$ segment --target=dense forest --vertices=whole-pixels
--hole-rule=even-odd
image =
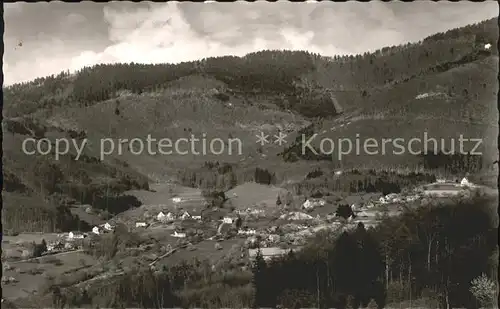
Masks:
[[[494,210],[490,201],[478,199],[474,201],[462,201],[455,204],[424,207],[406,211],[401,217],[387,218],[376,228],[367,230],[360,223],[355,231],[343,233],[330,242],[332,238],[324,235],[317,235],[317,242],[306,250],[275,261],[268,265],[259,259],[254,267],[255,301],[259,307],[272,307],[280,303],[289,308],[293,307],[348,308],[367,307],[373,300],[380,308],[389,304],[425,298],[428,302],[423,307],[438,307],[442,308],[488,306],[493,304],[480,304],[469,290],[471,281],[485,273],[493,282],[497,281],[497,220],[492,219]]]
[[[137,93],[152,91],[164,88],[179,78],[195,74],[210,76],[226,84],[229,92],[243,93],[247,95],[262,93],[278,96],[282,105],[311,117],[333,115],[347,108],[352,108],[356,106],[342,106],[324,98],[329,96],[329,91],[352,92],[355,97],[367,96],[366,90],[406,81],[423,74],[438,70],[440,66],[446,65],[467,56],[472,57],[469,62],[496,52],[482,50],[483,43],[492,43],[497,41],[496,21],[492,19],[483,22],[452,30],[432,36],[420,42],[398,46],[388,47],[364,55],[326,57],[302,51],[283,51],[271,50],[251,53],[243,57],[228,56],[202,59],[198,61],[175,64],[150,65],[133,63],[127,64],[98,65],[84,68],[74,74],[66,72],[43,78],[38,78],[31,82],[13,85],[4,89],[4,97],[9,117],[29,114],[41,107],[54,107],[75,104],[84,106],[116,97],[120,91],[127,90]]]

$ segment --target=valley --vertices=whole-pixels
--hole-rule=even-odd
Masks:
[[[495,104],[498,93],[498,24],[492,19],[432,36],[416,43],[385,48],[365,55],[328,57],[308,52],[267,50],[240,57],[218,57],[177,64],[120,64],[100,65],[4,87],[2,226],[2,308],[69,307],[215,307],[284,306],[288,308],[308,305],[345,307],[354,299],[359,308],[375,303],[384,308],[399,308],[412,300],[427,308],[441,308],[452,299],[453,306],[470,306],[477,303],[466,285],[483,273],[493,278],[498,270],[496,236],[498,228],[498,111]],[[397,138],[407,141],[427,135],[446,144],[437,151],[357,153],[348,150],[339,160],[337,152],[324,154],[322,141]],[[202,136],[222,140],[238,139],[242,153],[200,153],[174,151],[170,154],[135,152],[130,139],[145,140],[147,136],[176,140]],[[87,143],[80,151],[70,146],[67,153],[27,154],[21,150],[27,138],[39,141],[45,137],[55,147],[57,138]],[[477,150],[470,142],[461,153],[448,147],[461,136],[482,141]],[[120,149],[103,153],[102,140],[113,140]],[[303,151],[302,139],[316,135],[309,151]],[[268,135],[270,142],[259,145],[257,135]],[[277,134],[286,134],[283,144],[274,141]],[[469,271],[456,271],[471,266]]]

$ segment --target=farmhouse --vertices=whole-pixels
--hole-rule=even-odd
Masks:
[[[166,219],[166,215],[162,212],[161,212],[159,213],[158,213],[157,217],[156,217],[158,221],[162,221]]]
[[[324,200],[320,199],[308,199],[303,203],[302,208],[308,210],[313,209],[317,207],[323,206],[327,203]]]
[[[181,202],[181,198],[179,197],[176,197],[172,198],[172,200],[174,203],[178,203]]]
[[[94,226],[92,230],[92,234],[93,233],[97,235],[99,235],[101,231],[98,226]]]
[[[138,227],[147,227],[147,224],[144,222],[136,222],[135,226]]]
[[[113,230],[113,226],[111,224],[107,223],[104,224],[104,229],[108,231],[112,231]]]
[[[233,218],[229,217],[224,217],[223,219],[223,223],[230,224],[234,223],[233,222]]]
[[[461,181],[460,185],[463,187],[467,187],[471,186],[471,184],[467,178],[465,176]]]
[[[71,239],[81,239],[85,238],[85,234],[82,233],[77,231],[73,232],[73,231],[68,233],[68,237],[66,238]]]
[[[313,219],[313,217],[307,214],[300,212],[289,212],[291,213],[281,215],[280,218],[281,219],[294,220],[309,220]]]
[[[173,232],[175,233],[171,234],[172,237],[181,238],[185,238],[186,236],[186,234],[184,233],[179,233],[176,231]]]
[[[239,231],[238,229],[238,234],[243,235],[254,235],[256,234],[256,230],[254,229],[245,229],[247,230],[240,229]]]
[[[191,215],[186,211],[179,217],[183,220],[185,220],[191,218]]]

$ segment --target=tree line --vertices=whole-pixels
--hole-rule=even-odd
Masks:
[[[116,97],[121,90],[128,90],[137,94],[166,88],[171,82],[183,77],[195,74],[210,76],[225,83],[229,88],[249,94],[254,93],[264,93],[277,95],[288,99],[293,109],[310,116],[319,116],[338,113],[339,109],[330,99],[324,100],[324,88],[341,91],[352,89],[360,94],[366,89],[405,80],[413,76],[421,74],[423,68],[432,67],[472,53],[484,42],[496,42],[496,21],[492,19],[483,22],[432,36],[418,43],[389,47],[364,55],[326,57],[303,51],[290,51],[268,50],[248,54],[244,57],[227,56],[210,58],[177,64],[160,64],[152,65],[132,63],[124,64],[98,65],[81,69],[73,75],[66,71],[59,74],[43,78],[38,78],[31,82],[12,85],[4,89],[5,101],[9,103],[8,113],[17,116],[34,112],[38,109],[74,104],[84,106]]]
[[[405,210],[399,217],[383,216],[378,227],[366,229],[361,222],[354,230],[319,231],[301,251],[291,251],[285,256],[265,261],[259,252],[248,273],[238,259],[222,258],[216,266],[205,258],[152,268],[138,265],[105,280],[97,281],[86,287],[53,287],[49,289],[48,300],[55,308],[77,307],[137,307],[142,308],[191,307],[211,308],[218,307],[239,307],[332,308],[376,308],[406,306],[411,305],[428,308],[465,308],[495,307],[497,298],[498,264],[498,222],[494,201],[490,197],[476,196],[471,199],[465,199]],[[109,261],[122,259],[125,246],[136,246],[143,241],[118,226],[117,231],[93,247],[86,247],[89,254],[96,254]]]
[[[393,218],[386,217],[376,228],[366,229],[361,222],[354,231],[347,231],[336,237],[325,235],[318,236],[317,241],[303,250],[266,263],[259,255],[253,267],[255,292],[255,306],[260,307],[273,307],[281,304],[288,308],[312,307],[321,308],[356,308],[376,304],[380,308],[396,303],[425,301],[424,307],[439,308],[493,306],[492,290],[478,292],[471,288],[471,283],[483,274],[492,282],[496,282],[498,269],[497,222],[492,220],[493,213],[492,200],[478,198],[473,201],[463,201],[453,204],[407,210],[402,216]],[[491,297],[486,300],[477,298],[482,293]]]

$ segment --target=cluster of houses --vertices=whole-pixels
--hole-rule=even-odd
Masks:
[[[111,224],[107,223],[97,226],[94,226],[92,229],[92,233],[98,235],[104,233],[110,232],[114,230],[114,228]]]
[[[156,217],[157,220],[162,222],[169,221],[174,221],[178,219],[182,220],[191,219],[196,220],[200,220],[202,219],[201,215],[192,215],[188,213],[190,212],[185,211],[178,215],[177,215],[169,211],[166,215],[164,212],[159,212]]]
[[[161,211],[156,215],[155,219],[160,222],[164,223],[168,222],[172,222],[178,220],[185,220],[190,219],[199,221],[203,220],[201,215],[191,215],[189,212],[185,211],[180,212],[182,213],[177,214],[170,212],[165,213]],[[142,221],[140,221],[135,223],[135,228],[148,227],[149,223]]]
[[[423,191],[423,195],[430,197],[445,197],[465,195],[469,193],[471,189],[477,187],[466,178],[468,177],[464,177],[459,183],[447,181],[443,179],[438,179],[436,183],[431,184],[424,186]]]
[[[67,250],[73,250],[79,247],[78,241],[88,237],[89,234],[94,235],[100,235],[106,233],[111,232],[115,229],[110,223],[106,223],[93,227],[91,233],[86,233],[78,231],[71,231],[67,233],[59,235],[59,239],[55,241],[49,242],[47,244],[47,251],[49,252]]]
[[[248,208],[244,210],[235,210],[236,214],[244,216],[257,216],[262,215],[264,214],[264,210],[258,209]]]
[[[303,203],[302,208],[302,209],[307,210],[312,210],[317,207],[321,207],[326,205],[326,201],[322,199],[308,199]]]
[[[256,234],[256,230],[254,229],[241,229],[239,230],[238,231],[238,235],[254,235]]]
[[[290,212],[280,216],[280,219],[287,220],[295,221],[304,220],[311,220],[315,218],[311,216],[302,212]]]

